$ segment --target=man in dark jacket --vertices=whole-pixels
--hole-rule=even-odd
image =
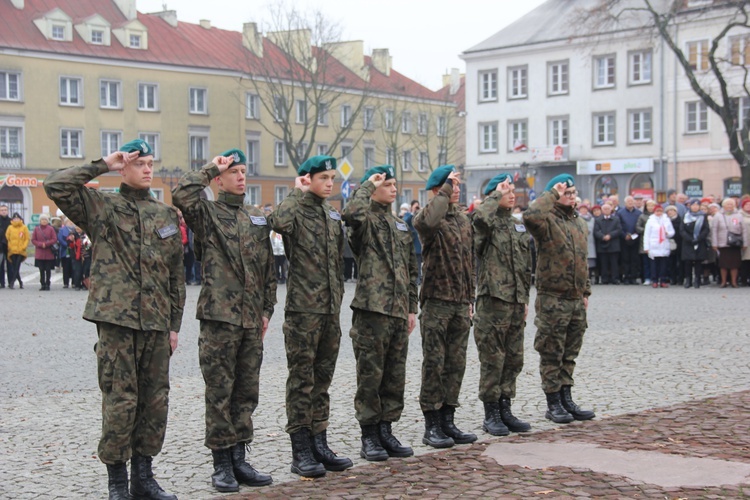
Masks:
[[[7,252],[7,240],[5,234],[10,223],[10,218],[8,215],[8,207],[5,205],[0,205],[0,288],[5,288],[6,284]]]
[[[594,227],[594,236],[596,240],[597,249],[597,257],[601,265],[601,284],[619,284],[619,278],[618,261],[620,250],[620,238],[622,234],[620,220],[616,215],[612,215],[612,208],[609,203],[605,203],[602,207],[602,216],[596,220]]]
[[[616,215],[619,219],[622,231],[620,261],[620,269],[622,273],[624,284],[636,284],[636,280],[640,277],[640,265],[639,242],[636,230],[636,224],[642,212],[635,207],[635,199],[631,196],[625,198],[625,205],[624,209],[619,210]]]

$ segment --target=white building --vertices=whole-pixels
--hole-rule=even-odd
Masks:
[[[729,154],[726,133],[718,116],[711,113],[695,94],[671,50],[659,38],[637,29],[622,29],[609,33],[588,34],[581,18],[583,11],[600,0],[549,0],[514,23],[462,54],[466,64],[466,175],[469,197],[480,194],[489,179],[500,171],[519,173],[518,189],[540,191],[552,177],[563,172],[576,175],[582,198],[599,199],[603,194],[640,192],[649,197],[672,188],[698,195],[709,194],[723,196],[740,175],[739,167]],[[675,36],[687,55],[703,71],[710,40],[726,22],[726,12],[716,8],[709,15],[693,16],[679,25]],[[686,0],[689,4],[694,1],[705,7],[711,0]]]

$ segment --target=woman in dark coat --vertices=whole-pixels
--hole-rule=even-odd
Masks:
[[[708,256],[708,239],[710,231],[708,221],[705,214],[700,209],[700,201],[696,199],[692,199],[687,203],[689,210],[685,215],[680,226],[680,233],[682,240],[682,246],[681,253],[684,264],[685,288],[690,288],[695,282],[695,288],[700,288],[702,273],[703,275],[702,263]],[[693,268],[694,270],[695,281],[693,281]]]
[[[50,291],[51,272],[54,267],[56,253],[59,248],[54,247],[57,243],[57,234],[53,226],[49,225],[49,216],[43,213],[40,217],[40,224],[33,230],[31,241],[35,247],[35,266],[39,269],[41,286],[40,291]]]

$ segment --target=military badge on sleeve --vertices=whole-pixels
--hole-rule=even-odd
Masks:
[[[161,239],[165,239],[178,233],[180,231],[175,224],[171,224],[164,227],[160,228],[156,230],[157,233]]]
[[[396,222],[396,228],[401,231],[408,231],[408,227],[407,227],[406,223],[400,222]]]
[[[267,219],[263,216],[250,216],[251,221],[254,225],[259,226],[263,226],[267,225]]]
[[[332,209],[329,213],[330,218],[334,220],[341,221],[341,214],[333,210]]]

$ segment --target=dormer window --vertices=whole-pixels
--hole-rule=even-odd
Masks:
[[[51,38],[54,40],[65,41],[65,26],[63,25],[53,24],[51,28]]]
[[[130,34],[130,47],[133,48],[141,48],[141,42],[142,38],[140,34]]]
[[[136,19],[134,19],[112,29],[112,33],[121,44],[124,47],[139,50],[148,50],[148,32],[146,26],[144,25]]]
[[[72,39],[72,18],[59,8],[54,9],[37,17],[33,21],[39,31],[49,40],[70,42]]]
[[[92,30],[91,33],[91,43],[93,44],[102,45],[104,42],[104,32],[101,30]]]

